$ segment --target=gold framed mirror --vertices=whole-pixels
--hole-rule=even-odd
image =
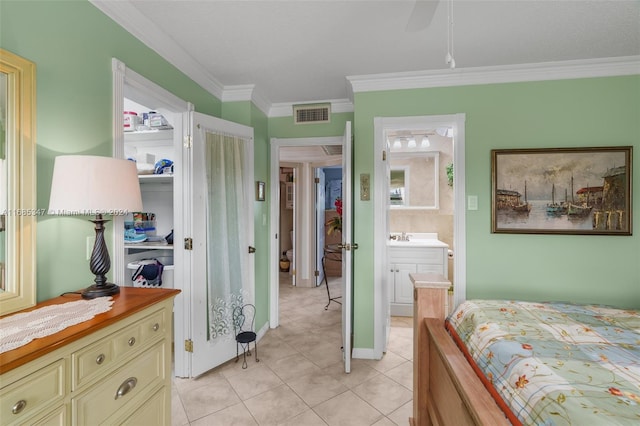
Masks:
[[[35,241],[36,216],[39,212],[36,208],[35,101],[35,64],[4,49],[0,49],[0,315],[14,312],[34,305],[36,300]]]

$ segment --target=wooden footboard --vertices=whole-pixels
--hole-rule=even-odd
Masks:
[[[413,417],[409,423],[414,426],[441,425],[445,426],[478,425],[509,425],[509,422],[473,370],[444,327],[444,321],[447,311],[447,291],[450,283],[442,276],[435,274],[416,274],[411,277],[414,284],[414,359]]]

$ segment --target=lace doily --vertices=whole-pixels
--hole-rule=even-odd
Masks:
[[[80,300],[57,305],[46,306],[35,310],[9,316],[0,320],[0,353],[15,349],[25,345],[35,339],[54,334],[70,326],[92,319],[95,315],[109,311],[112,307],[113,301],[112,297],[100,297],[89,300]]]

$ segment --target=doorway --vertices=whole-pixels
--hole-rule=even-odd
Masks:
[[[464,144],[465,114],[454,114],[452,115],[401,117],[375,117],[374,122],[374,143],[376,152],[385,152],[385,156],[377,156],[374,167],[375,179],[374,223],[378,224],[374,232],[374,326],[374,355],[380,358],[386,349],[388,332],[390,325],[390,304],[387,259],[387,244],[390,234],[389,206],[390,188],[387,169],[388,135],[405,132],[422,131],[428,130],[435,133],[439,129],[450,129],[453,140],[453,160],[454,170],[452,182],[453,188],[453,246],[455,250],[455,259],[453,268],[454,284],[454,306],[465,299],[466,289],[465,198],[464,175]],[[441,170],[440,176],[445,175],[445,170]]]
[[[289,271],[294,285],[305,287],[316,287],[321,281],[319,274],[322,267],[318,264],[317,227],[318,216],[315,185],[316,169],[342,165],[342,155],[341,151],[342,141],[341,137],[323,137],[321,138],[303,138],[271,139],[271,226],[275,231],[275,238],[272,242],[272,257],[271,262],[275,265],[279,263],[279,258],[287,253],[283,248],[293,248],[292,260]],[[280,269],[272,267],[271,284],[270,326],[274,328],[278,326],[279,310],[278,306]],[[281,199],[291,194],[292,199]],[[294,178],[292,182],[288,182],[290,176]],[[283,222],[289,224],[283,228]]]

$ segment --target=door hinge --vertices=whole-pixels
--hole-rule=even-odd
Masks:
[[[320,275],[319,270],[315,270],[314,272],[314,276],[317,277]]]
[[[338,243],[338,248],[348,251],[355,250],[359,248],[358,244],[356,243],[351,244],[349,243],[340,243],[339,245]]]
[[[186,352],[194,353],[193,352],[193,341],[189,339],[186,339],[184,343],[184,348]]]
[[[192,136],[190,135],[184,137],[184,147],[188,149],[190,149],[192,146]]]
[[[384,149],[382,152],[382,161],[386,161],[386,152]]]
[[[320,179],[317,177],[315,177],[314,180],[315,183],[318,184],[320,183]]]
[[[193,242],[192,238],[188,237],[190,238],[184,238],[184,249],[187,250],[192,250],[193,248]]]

